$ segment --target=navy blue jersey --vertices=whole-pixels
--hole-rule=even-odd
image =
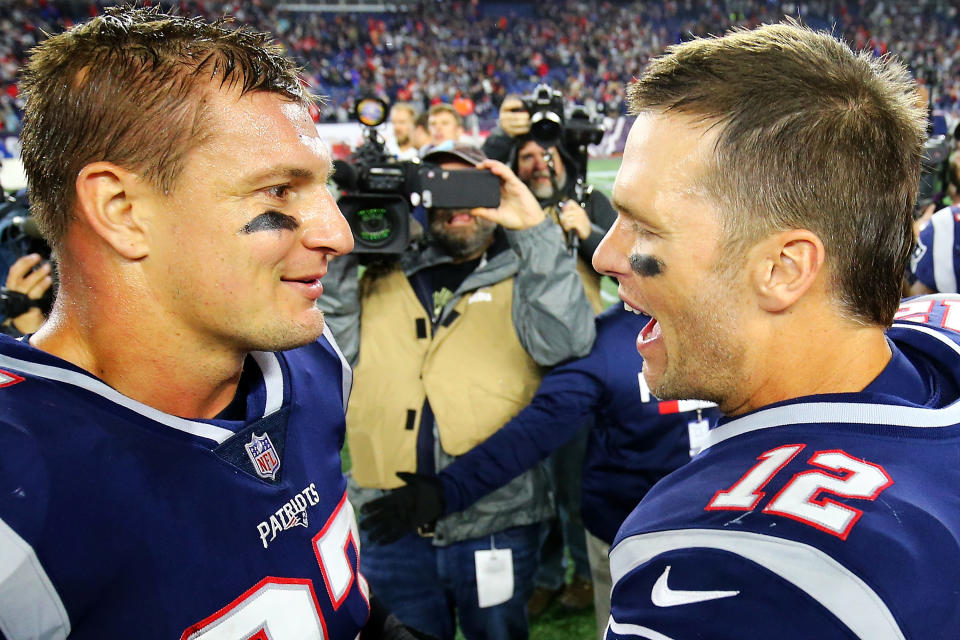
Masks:
[[[622,525],[610,555],[614,585],[607,639],[768,638],[780,639],[945,640],[960,636],[960,430],[960,296],[929,296],[905,301],[888,336],[894,358],[863,392],[812,396],[783,402],[723,422],[709,433],[706,450],[656,486]]]
[[[960,223],[960,206],[952,206],[939,210],[931,217],[930,221],[920,232],[910,262],[911,277],[927,286],[931,290],[943,293],[958,293],[958,271],[960,271]]]
[[[339,453],[344,437],[344,409],[351,373],[328,335],[316,343],[284,353],[255,353],[248,356],[235,405],[238,420],[187,420],[160,412],[120,394],[89,373],[25,343],[0,336],[0,630],[8,640],[28,638],[174,638],[238,640],[251,638],[354,639],[369,615],[367,587],[358,570],[358,539],[353,511],[346,497]]]
[[[585,527],[597,537],[611,543],[618,528],[649,488],[666,475],[689,460],[701,430],[705,437],[709,419],[715,421],[718,413],[712,404],[694,401],[659,401],[650,394],[641,372],[643,361],[637,350],[628,348],[649,318],[615,306],[596,318],[597,338],[589,355],[558,366],[545,376],[531,403],[496,433],[438,474],[444,486],[449,511],[459,510],[528,469],[572,437],[589,418],[595,419],[588,438],[582,477],[582,514]]]

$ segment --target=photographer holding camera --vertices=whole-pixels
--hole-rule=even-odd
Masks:
[[[587,297],[597,314],[604,308],[600,295],[601,276],[592,268],[591,262],[594,251],[617,216],[606,196],[585,183],[586,143],[598,140],[601,130],[586,118],[565,118],[562,97],[545,85],[540,85],[531,96],[507,96],[501,105],[499,125],[484,142],[484,152],[508,162],[537,198],[546,215],[563,227],[570,247],[575,247],[579,256],[578,267]],[[557,503],[558,517],[545,533],[534,593],[529,605],[531,615],[538,616],[556,597],[563,609],[574,610],[590,607],[593,598],[585,536],[580,515],[581,474],[588,429],[586,424],[580,434],[551,455],[547,463]],[[564,582],[563,549],[567,546],[575,568],[573,580],[569,585]]]
[[[18,258],[10,268],[0,295],[4,317],[0,326],[0,332],[17,338],[35,332],[45,320],[45,311],[49,309],[49,292],[52,285],[51,265],[38,254],[34,253]]]
[[[29,205],[25,193],[17,197],[3,195],[3,199],[0,203],[0,332],[17,338],[34,332],[41,326],[49,312],[52,302],[52,268],[49,261],[50,249],[40,236],[29,210]],[[4,193],[0,184],[0,194]]]
[[[581,113],[564,119],[562,97],[547,86],[541,84],[531,97],[507,96],[501,105],[498,125],[484,142],[483,149],[488,156],[508,163],[538,199],[546,214],[560,224],[567,235],[569,246],[576,247],[581,259],[579,267],[590,300],[596,312],[602,310],[599,294],[600,277],[590,265],[593,253],[616,218],[616,213],[607,197],[586,183],[586,144],[599,141],[602,130]]]
[[[425,242],[409,246],[396,261],[370,264],[358,282],[356,254],[331,260],[320,305],[347,358],[358,363],[347,422],[347,438],[352,459],[351,500],[360,510],[364,573],[375,591],[405,624],[442,639],[453,639],[458,621],[466,638],[527,638],[526,603],[532,591],[540,522],[550,516],[546,477],[537,467],[467,510],[423,525],[419,533],[392,539],[362,507],[416,473],[431,476],[478,444],[530,401],[546,367],[589,352],[594,336],[592,311],[559,229],[547,219],[535,198],[506,165],[488,160],[477,148],[459,145],[449,150],[428,153],[423,160],[451,173],[468,168],[488,169],[501,183],[499,208],[429,209]]]

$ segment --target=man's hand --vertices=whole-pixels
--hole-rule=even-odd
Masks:
[[[420,526],[432,523],[444,514],[445,500],[442,485],[437,477],[399,471],[396,475],[407,485],[391,491],[386,495],[371,501],[361,508],[360,527],[368,531],[369,539],[375,544],[389,544],[414,531]]]
[[[516,137],[528,133],[530,129],[530,114],[526,110],[521,100],[517,98],[507,98],[501,103],[499,114],[499,125],[504,132],[511,137]]]
[[[501,202],[499,208],[475,208],[470,211],[471,215],[493,221],[508,229],[518,230],[530,228],[542,222],[545,216],[543,210],[534,195],[509,167],[499,161],[487,159],[477,166],[478,169],[488,169],[501,180]]]
[[[40,300],[52,284],[51,267],[49,261],[41,264],[42,257],[35,253],[20,257],[9,269],[5,286],[8,290],[24,294],[31,299]],[[20,332],[25,334],[35,332],[44,322],[43,312],[37,307],[31,307],[28,311],[12,319],[13,326]]]
[[[568,200],[562,205],[559,216],[559,221],[562,228],[566,231],[575,230],[581,241],[585,241],[590,236],[591,230],[591,223],[587,213],[578,203],[573,200]]]

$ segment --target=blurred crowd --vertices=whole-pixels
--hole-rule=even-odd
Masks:
[[[272,0],[182,0],[173,4],[184,15],[231,16],[237,22],[268,31],[303,65],[305,80],[316,93],[329,97],[317,119],[343,121],[351,117],[354,96],[375,94],[389,101],[402,100],[427,107],[436,102],[454,103],[462,114],[492,120],[503,97],[509,93],[526,93],[542,81],[554,86],[570,100],[609,116],[623,112],[623,85],[640,72],[649,59],[669,45],[695,35],[718,34],[734,26],[752,26],[796,15],[815,28],[832,29],[858,48],[871,49],[878,55],[892,52],[903,58],[923,84],[934,85],[934,107],[950,111],[960,111],[960,17],[957,3],[950,0],[812,0],[804,2],[780,2],[769,0],[656,0],[637,2],[570,0],[546,3],[489,3],[476,0],[425,0],[409,3],[406,10],[386,14],[301,12],[278,8]],[[0,0],[0,124],[6,132],[17,132],[20,119],[17,74],[30,47],[45,36],[97,13],[106,2],[66,2],[62,0]]]

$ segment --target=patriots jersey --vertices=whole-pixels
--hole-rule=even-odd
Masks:
[[[778,403],[722,422],[708,434],[705,451],[655,486],[622,526],[609,556],[614,587],[606,640],[626,639],[671,640],[744,638],[878,640],[955,640],[960,634],[960,333],[960,296],[937,295],[904,300],[887,338],[894,356],[880,375],[861,392],[811,396]]]
[[[958,274],[960,262],[960,204],[939,210],[933,214],[929,222],[920,232],[910,262],[911,277],[925,285],[931,290],[943,293],[958,293]]]
[[[369,614],[368,588],[359,570],[359,545],[354,515],[346,496],[339,454],[344,439],[344,409],[352,377],[329,332],[320,341],[285,353],[255,353],[248,355],[231,419],[185,419],[166,414],[122,395],[86,371],[25,343],[0,336],[0,635],[9,640],[69,637],[73,640],[115,638],[216,640],[355,639]]]

